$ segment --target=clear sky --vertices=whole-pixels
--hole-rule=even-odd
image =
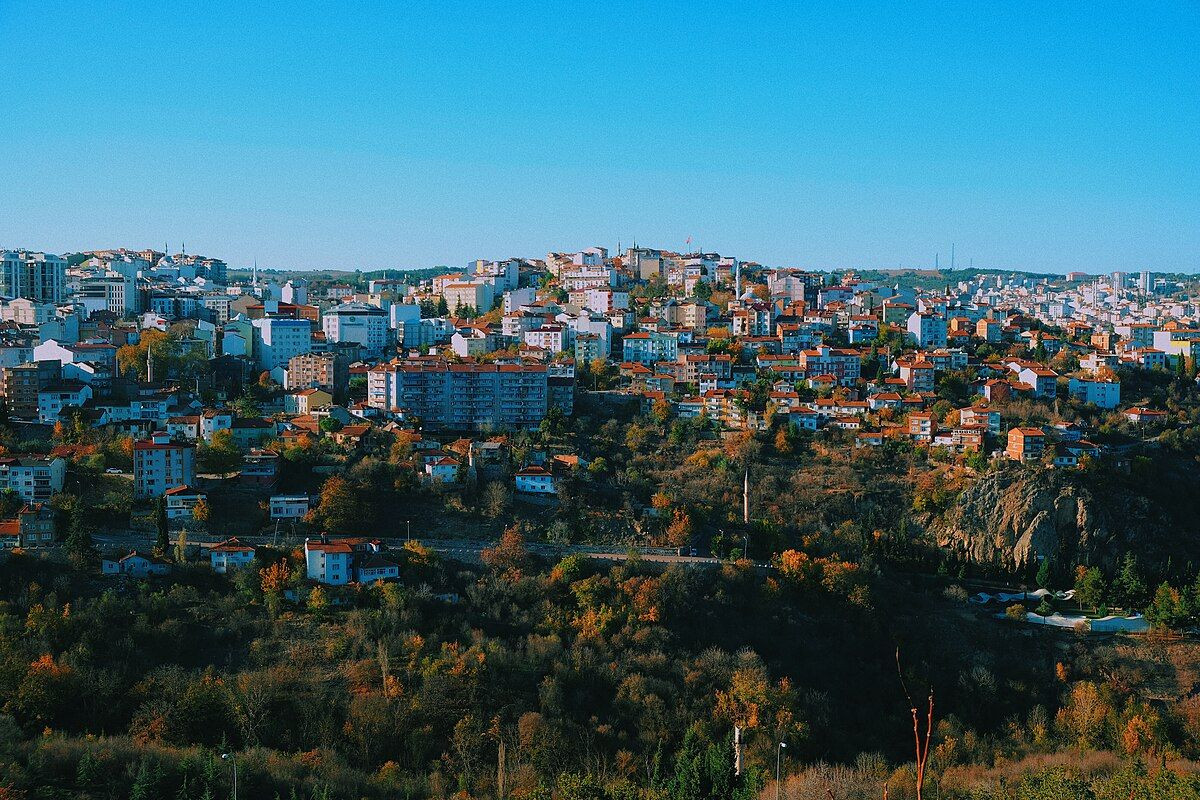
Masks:
[[[862,3],[832,11],[810,9],[816,3],[356,3],[0,0],[0,246],[65,251],[110,246],[169,246],[268,267],[410,268],[621,243],[676,248],[692,245],[772,265],[886,267],[948,265],[952,241],[961,265],[1047,270],[1200,269],[1200,2]]]

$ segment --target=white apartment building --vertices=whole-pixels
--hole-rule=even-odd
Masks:
[[[147,440],[135,441],[133,445],[134,467],[134,499],[142,499],[160,496],[173,487],[193,485],[195,481],[195,445],[191,443],[171,441],[166,432],[156,432]]]
[[[1103,380],[1072,377],[1067,384],[1070,395],[1086,403],[1091,403],[1102,409],[1114,409],[1120,404],[1120,382],[1113,380]]]
[[[554,325],[546,325],[524,332],[524,341],[527,345],[534,346],[555,353],[566,351],[573,346],[573,330],[566,325],[556,324]]]
[[[304,546],[307,578],[328,585],[345,585],[352,580],[353,549],[349,544],[341,542],[327,542],[307,540]]]
[[[939,314],[924,312],[915,312],[908,317],[907,324],[907,329],[910,339],[915,342],[918,347],[926,348],[947,347],[947,324],[945,318]]]
[[[303,519],[310,509],[310,500],[307,494],[299,494],[297,495],[277,495],[271,496],[269,502],[270,516],[271,520],[296,520]]]
[[[476,430],[488,426],[506,428],[535,427],[546,416],[549,399],[548,367],[541,364],[507,364],[449,363],[442,361],[398,360],[372,368],[368,374],[368,406],[418,418],[426,429]]]
[[[17,493],[27,503],[47,502],[54,493],[62,491],[67,467],[66,460],[60,457],[52,458],[27,457],[15,458],[0,457],[0,490],[9,489]]]
[[[322,318],[322,328],[329,343],[341,343],[350,342],[360,344],[369,352],[379,354],[386,348],[390,341],[389,313],[380,307],[361,303],[354,302],[340,305],[326,312]]]
[[[442,292],[448,309],[452,315],[457,315],[459,309],[470,307],[480,314],[490,311],[494,302],[494,285],[488,278],[470,281],[456,282],[446,284]]]
[[[311,351],[311,324],[310,320],[276,317],[267,317],[251,321],[254,328],[254,349],[257,356],[259,368],[267,371],[286,365],[292,357]]]

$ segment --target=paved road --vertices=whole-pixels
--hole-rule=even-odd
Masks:
[[[559,546],[542,543],[528,543],[527,548],[531,553],[551,559],[571,554],[582,554],[598,560],[616,562],[627,561],[634,551],[642,561],[700,567],[715,567],[725,562],[710,556],[677,555],[661,548],[607,548],[576,545]],[[478,540],[418,540],[433,551],[455,560],[474,562],[480,561],[482,550],[496,546],[497,542]],[[145,548],[153,546],[155,534],[131,531],[117,533],[95,534],[93,540],[99,548]],[[222,541],[223,537],[187,532],[187,542],[206,549]],[[276,542],[273,536],[239,536],[239,540],[247,544],[268,545]],[[299,546],[303,540],[290,537],[282,537],[276,541],[281,547]],[[406,540],[399,538],[384,538],[383,542],[390,548],[401,548]],[[769,568],[770,564],[754,564],[760,568]]]

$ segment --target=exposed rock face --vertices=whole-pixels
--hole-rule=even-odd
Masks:
[[[928,524],[939,545],[963,554],[973,561],[1011,569],[1017,569],[1035,562],[1040,555],[1061,563],[1114,564],[1126,548],[1126,528],[1115,534],[1109,514],[1091,491],[1072,476],[1062,471],[1014,467],[988,473],[964,489],[954,506]]]

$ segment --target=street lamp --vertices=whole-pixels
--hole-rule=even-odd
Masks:
[[[786,742],[780,741],[777,747],[777,756],[775,776],[776,780],[776,793],[775,791],[776,800],[780,800],[781,783],[780,785],[782,751],[787,747]]]
[[[232,765],[232,800],[237,800],[237,788],[238,784],[237,777],[237,770],[236,757],[234,753],[226,753],[221,755],[222,760],[229,760]]]

